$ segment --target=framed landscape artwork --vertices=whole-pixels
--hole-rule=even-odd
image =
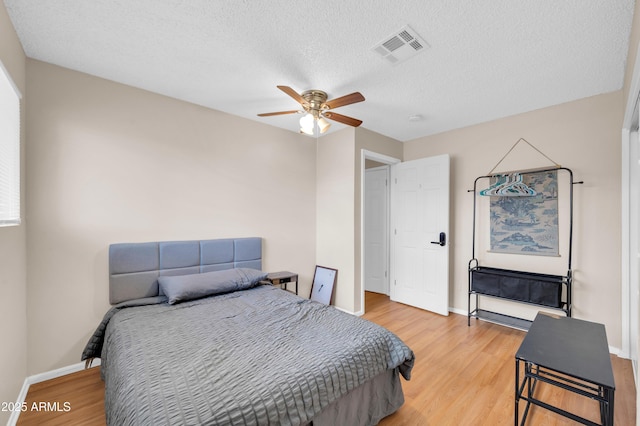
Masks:
[[[492,196],[490,202],[490,252],[551,256],[559,256],[558,205],[558,194],[557,171],[521,173],[521,181],[536,194],[531,196]],[[495,184],[498,177],[494,177],[491,184]]]

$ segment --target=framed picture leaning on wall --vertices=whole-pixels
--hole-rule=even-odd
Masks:
[[[311,289],[310,300],[311,300],[330,305],[334,287],[337,280],[337,269],[316,265]]]

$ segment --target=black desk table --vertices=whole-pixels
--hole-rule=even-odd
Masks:
[[[299,280],[298,278],[298,274],[287,271],[281,271],[279,272],[273,272],[268,274],[266,278],[272,285],[279,285],[283,289],[289,291],[287,288],[287,284],[295,280],[295,294],[298,295],[298,284]]]
[[[542,313],[538,313],[516,354],[515,393],[515,425],[519,424],[519,400],[528,401],[520,424],[524,425],[531,404],[540,406],[586,425],[598,425],[598,424],[539,400],[534,397],[536,384],[540,381],[565,389],[595,400],[599,402],[602,425],[613,425],[615,384],[605,329],[601,324],[564,317],[558,317]],[[524,363],[524,379],[520,382],[521,363]]]

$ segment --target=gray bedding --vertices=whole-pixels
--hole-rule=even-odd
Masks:
[[[394,334],[375,324],[270,286],[260,286],[250,289],[173,305],[159,303],[163,298],[146,299],[140,307],[134,302],[116,306],[109,311],[86,347],[81,358],[101,357],[106,388],[105,407],[108,425],[206,424],[253,425],[290,425],[307,424],[325,408],[366,382],[389,370],[397,369],[408,381],[414,361],[413,352]]]

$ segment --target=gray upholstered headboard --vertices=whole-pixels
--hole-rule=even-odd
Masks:
[[[162,275],[183,275],[243,267],[262,270],[262,239],[258,237],[249,238],[160,242],[111,244],[109,248],[109,265],[110,283],[109,296],[111,304],[116,304],[124,301],[159,295],[158,277]]]

